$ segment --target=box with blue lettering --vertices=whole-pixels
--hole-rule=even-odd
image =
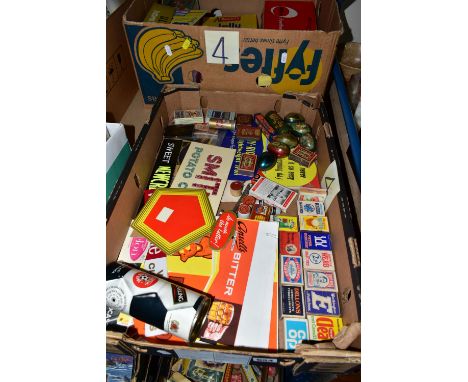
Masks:
[[[336,0],[307,0],[288,2],[253,0],[239,2],[228,0],[198,0],[197,10],[206,12],[195,24],[178,22],[177,18],[187,10],[171,9],[167,4],[172,2],[162,0],[163,4],[146,0],[134,0],[122,19],[136,75],[145,104],[154,104],[164,84],[199,84],[207,90],[223,89],[233,91],[245,91],[266,94],[282,94],[286,91],[324,93],[330,72],[337,43],[343,29],[338,10]],[[313,26],[303,30],[291,30],[291,24],[303,29],[301,21],[305,17],[314,21]],[[307,7],[299,7],[294,3],[311,4]]]
[[[197,87],[175,85],[166,87],[153,108],[150,120],[143,128],[128,163],[125,181],[107,214],[107,262],[122,261],[212,295],[214,300],[194,342],[188,343],[160,328],[154,327],[133,317],[116,317],[116,325],[125,326],[126,331],[107,326],[108,343],[118,343],[137,352],[221,362],[270,365],[302,364],[301,368],[341,373],[360,366],[360,263],[355,231],[349,210],[346,184],[343,180],[342,169],[321,95],[316,93],[264,94],[201,89]],[[132,230],[140,212],[162,195],[167,196],[190,183],[190,188],[206,191],[205,204],[218,219],[210,234],[168,253]],[[242,116],[240,127],[257,120],[269,125],[273,132],[269,141],[263,132],[261,141],[237,139],[235,130],[208,128],[197,123],[173,125],[174,120],[186,115],[196,119],[198,115]],[[179,236],[199,219],[195,208],[165,204],[164,208],[145,218],[146,224],[157,224],[155,233]],[[314,160],[309,164],[290,155],[282,156],[280,141],[299,141],[290,133],[273,135],[283,128],[281,121],[297,120],[301,115],[314,143]],[[254,178],[236,172],[244,151],[256,156],[258,146],[258,166]],[[176,310],[178,294],[165,296]],[[264,159],[274,152],[277,157],[272,166]],[[296,133],[305,126],[297,123],[289,128]],[[146,190],[155,192],[145,204]]]

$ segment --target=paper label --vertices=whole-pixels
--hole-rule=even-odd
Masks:
[[[298,213],[301,215],[308,215],[323,216],[325,215],[325,211],[324,204],[320,202],[308,201],[303,201],[299,200],[298,203]]]
[[[333,256],[332,251],[310,250],[302,250],[303,264],[304,269],[317,270],[324,270],[331,271],[335,270]]]
[[[301,247],[302,249],[319,250],[332,250],[331,239],[329,233],[322,232],[302,231],[300,233]]]
[[[308,320],[310,332],[310,339],[315,340],[329,340],[335,338],[338,333],[342,329],[343,325],[342,319],[340,317],[320,316],[308,316]]]
[[[239,64],[239,32],[235,31],[219,30],[220,31],[205,30],[205,42],[207,63],[228,65],[235,64]]]
[[[294,350],[296,347],[296,345],[309,338],[309,333],[307,321],[306,319],[297,319],[286,318],[284,321],[284,326],[285,348],[287,350]]]
[[[282,284],[289,284],[302,285],[303,283],[302,261],[301,257],[297,256],[281,256]]]
[[[307,289],[314,289],[332,291],[338,292],[338,288],[336,280],[336,276],[335,272],[321,271],[314,271],[307,270],[305,273],[305,284]]]
[[[324,203],[325,211],[327,210],[335,197],[336,197],[340,190],[340,186],[336,161],[333,161],[328,167],[325,172],[322,178],[321,183],[321,187],[327,190],[327,196]]]

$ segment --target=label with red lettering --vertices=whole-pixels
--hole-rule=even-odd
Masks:
[[[218,219],[216,224],[212,232],[209,244],[212,249],[219,250],[224,247],[231,237],[232,237],[237,219],[236,215],[232,212],[224,212]]]
[[[305,283],[306,289],[314,289],[321,290],[338,292],[338,289],[335,272],[321,271],[317,271],[305,270]]]
[[[282,284],[289,284],[302,285],[303,283],[302,258],[298,256],[286,256],[282,255],[281,257],[281,261],[282,279],[281,277]]]
[[[158,282],[158,279],[145,272],[138,272],[133,275],[133,283],[139,288],[146,288],[150,287],[154,285]]]
[[[310,339],[319,341],[324,340],[329,340],[335,338],[343,326],[342,318],[340,317],[322,316],[312,315],[307,317],[308,322],[309,326]]]
[[[302,250],[303,264],[304,269],[315,270],[322,270],[333,271],[335,270],[333,256],[332,251],[318,250]]]
[[[282,317],[304,317],[303,288],[298,286],[281,285],[281,297]]]

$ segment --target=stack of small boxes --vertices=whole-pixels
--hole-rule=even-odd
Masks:
[[[328,220],[325,214],[324,202],[326,197],[326,190],[320,189],[300,189],[298,200],[298,209],[299,231],[293,232],[279,231],[279,247],[281,262],[281,307],[284,324],[285,350],[294,350],[297,344],[304,340],[312,340],[317,341],[333,339],[343,326],[342,322],[338,296],[338,288],[330,237]]]

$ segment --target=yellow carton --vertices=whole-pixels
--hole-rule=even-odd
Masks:
[[[246,14],[245,15],[235,16],[231,16],[211,17],[202,25],[206,26],[223,27],[236,28],[248,28],[257,29],[257,18],[256,14]]]
[[[334,338],[343,327],[342,317],[324,316],[312,315],[307,317],[308,322],[309,326],[310,340],[329,340]]]
[[[163,5],[156,3],[151,6],[151,7],[146,16],[144,20],[146,22],[170,23],[171,23],[173,17],[175,13],[175,8],[173,7]]]

